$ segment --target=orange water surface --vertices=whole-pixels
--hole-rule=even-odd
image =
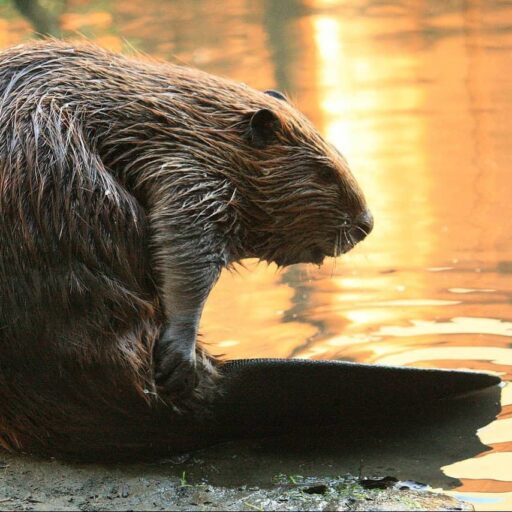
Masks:
[[[508,0],[103,0],[69,0],[65,10],[51,12],[66,37],[86,37],[116,51],[137,50],[240,80],[260,89],[282,89],[315,123],[323,134],[344,153],[366,194],[375,218],[375,231],[360,247],[337,261],[329,260],[321,269],[300,265],[279,272],[273,267],[249,262],[239,273],[224,274],[208,302],[201,327],[214,352],[240,358],[273,356],[344,360],[423,367],[478,369],[498,373],[507,383],[512,377],[512,2]],[[461,483],[449,492],[471,501],[478,510],[512,510],[512,384],[506,383],[501,392],[501,414],[476,434],[489,450],[440,468],[445,474]],[[32,25],[15,11],[7,0],[0,2],[0,48],[34,37]]]

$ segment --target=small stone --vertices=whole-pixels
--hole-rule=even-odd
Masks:
[[[326,493],[328,489],[327,485],[323,484],[320,484],[312,486],[302,489],[302,491],[308,494],[318,494],[322,495]]]
[[[385,489],[394,485],[399,481],[394,477],[386,476],[382,478],[363,478],[358,481],[359,485],[366,489]]]

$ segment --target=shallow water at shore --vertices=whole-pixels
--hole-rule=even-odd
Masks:
[[[361,246],[337,261],[328,260],[321,269],[299,265],[279,272],[272,266],[249,264],[247,270],[223,275],[207,306],[201,330],[213,351],[231,357],[300,357],[441,368],[466,368],[496,372],[505,380],[498,419],[486,426],[478,425],[482,451],[468,458],[462,449],[445,464],[440,457],[428,460],[433,481],[440,470],[451,483],[445,487],[472,502],[480,511],[512,508],[512,221],[511,181],[512,89],[508,70],[512,68],[512,3],[506,0],[400,1],[291,0],[175,1],[145,0],[70,0],[57,21],[67,37],[78,33],[114,50],[137,50],[240,80],[260,89],[276,88],[285,91],[347,158],[366,195],[376,221],[373,233]],[[0,3],[0,48],[32,38],[32,27],[6,2]]]

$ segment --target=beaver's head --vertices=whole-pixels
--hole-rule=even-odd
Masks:
[[[250,215],[246,216],[247,230],[245,243],[248,255],[276,263],[281,266],[303,262],[321,264],[325,256],[337,256],[348,251],[367,236],[373,227],[373,219],[362,192],[350,171],[346,160],[335,148],[324,140],[308,120],[289,104],[282,94],[268,90],[265,95],[266,105],[248,114],[245,129],[245,137],[251,149],[251,160],[247,177],[251,186],[250,203]]]

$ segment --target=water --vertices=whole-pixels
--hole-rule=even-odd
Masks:
[[[113,50],[137,50],[243,81],[257,88],[283,89],[315,123],[325,136],[345,153],[367,196],[376,220],[374,232],[359,248],[337,261],[329,261],[320,269],[300,265],[278,273],[274,267],[248,263],[248,270],[223,275],[208,303],[201,328],[213,351],[232,357],[287,357],[332,358],[374,363],[486,370],[500,374],[504,380],[512,380],[512,193],[510,140],[512,125],[512,2],[504,0],[397,1],[359,0],[197,0],[70,0],[59,21],[66,35],[79,33]],[[501,412],[496,420],[478,431],[478,437],[489,449],[441,467],[442,473],[458,482],[452,492],[471,500],[480,511],[512,508],[512,383],[502,389]],[[31,27],[5,0],[0,3],[0,47],[4,47],[33,37]]]

